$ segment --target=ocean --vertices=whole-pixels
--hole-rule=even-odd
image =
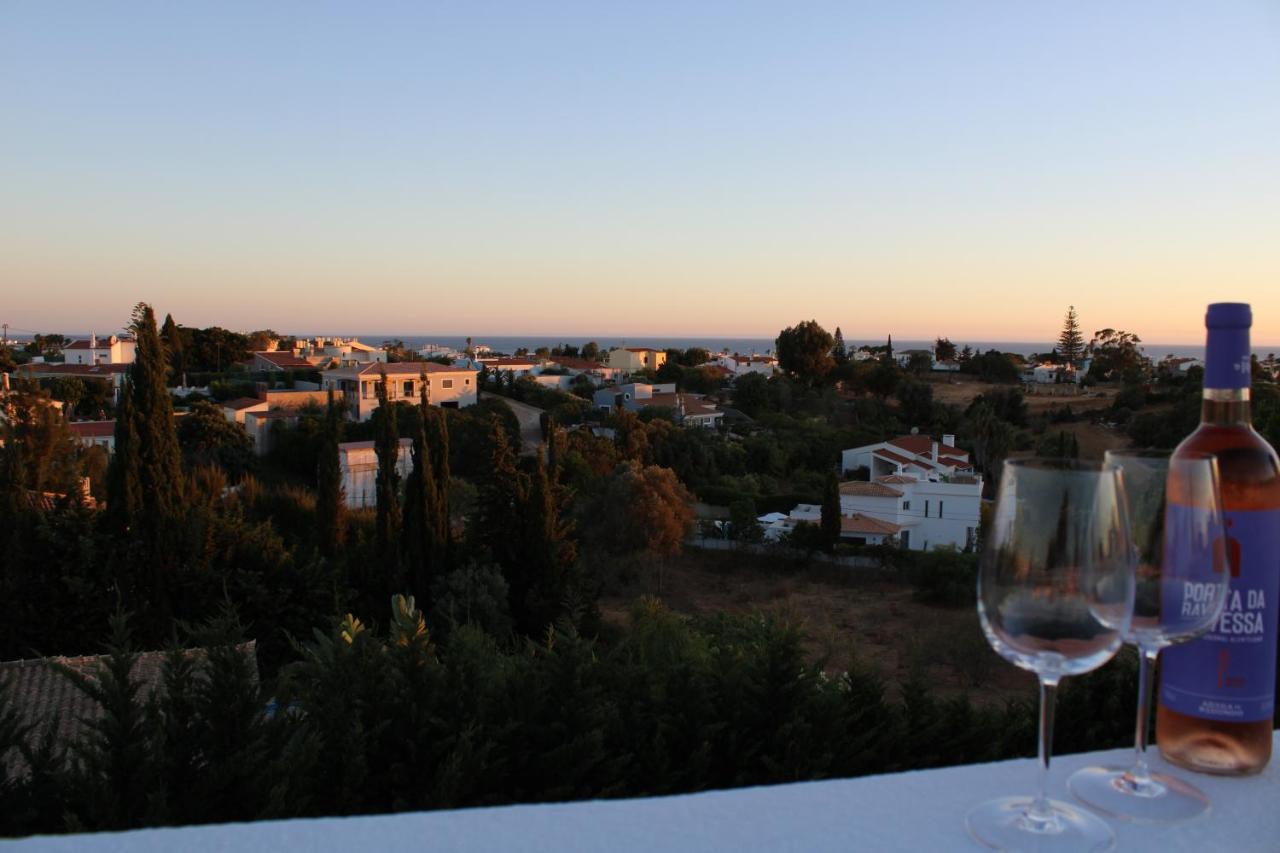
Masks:
[[[579,346],[593,340],[603,349],[622,346],[687,349],[693,347],[703,347],[712,352],[725,351],[742,354],[768,354],[774,349],[774,338],[692,337],[639,336],[631,337],[587,337],[575,335],[555,336],[535,335],[521,336],[499,335],[489,336],[473,336],[474,344],[488,344],[495,352],[510,353],[523,346],[531,351],[544,346],[551,348],[561,344]],[[415,349],[427,343],[440,344],[458,349],[465,348],[466,336],[363,334],[358,337],[366,343],[379,344],[387,340],[401,340],[408,348]],[[952,339],[958,349],[968,344],[977,353],[993,349],[1027,355],[1048,352],[1053,349],[1054,343],[994,341]],[[1203,358],[1204,345],[1144,343],[1142,347],[1146,355],[1157,361],[1166,356]],[[911,340],[894,338],[894,350],[931,349],[934,340]],[[853,348],[863,345],[884,345],[884,340],[846,339],[846,345]],[[1259,358],[1265,357],[1269,352],[1258,349]]]

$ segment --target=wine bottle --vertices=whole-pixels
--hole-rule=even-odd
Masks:
[[[1250,404],[1251,355],[1249,337],[1252,315],[1247,303],[1210,304],[1206,315],[1207,337],[1201,424],[1176,450],[1214,453],[1218,458],[1226,525],[1220,570],[1231,572],[1230,585],[1222,617],[1204,637],[1163,651],[1156,738],[1161,754],[1172,763],[1192,770],[1223,775],[1246,775],[1262,771],[1271,756],[1277,650],[1277,614],[1280,610],[1280,462],[1274,449],[1251,427]]]

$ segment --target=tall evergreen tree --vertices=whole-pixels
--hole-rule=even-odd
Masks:
[[[182,334],[171,314],[167,314],[160,331],[160,337],[166,351],[169,360],[169,364],[179,382],[183,381],[185,366]]]
[[[832,349],[832,357],[838,365],[847,362],[848,358],[848,350],[844,340],[841,328],[838,325],[834,333],[834,345]]]
[[[434,420],[432,411],[426,399],[424,374],[417,427],[413,436],[412,457],[412,469],[406,481],[401,543],[411,591],[416,601],[429,610],[429,596],[432,583],[441,570],[443,548],[438,521],[440,492],[437,487],[434,464],[435,460],[428,438],[428,420]]]
[[[574,592],[572,574],[577,556],[577,544],[570,538],[571,526],[563,516],[563,491],[548,474],[543,455],[538,453],[533,474],[525,479],[518,523],[521,530],[521,548],[524,558],[515,573],[515,579],[523,589],[523,600],[511,612],[518,629],[531,636],[538,636],[563,615]]]
[[[1077,315],[1074,306],[1069,306],[1069,310],[1065,318],[1063,327],[1058,342],[1058,351],[1062,358],[1069,364],[1073,365],[1083,357],[1085,347],[1085,343],[1079,327]]]
[[[435,526],[436,540],[442,546],[446,560],[452,547],[452,536],[450,520],[450,484],[451,472],[449,463],[450,449],[447,415],[444,410],[427,405],[423,408],[424,421],[427,425],[427,439],[432,455],[432,466],[435,478],[436,490],[436,500],[433,521]]]
[[[332,558],[340,552],[346,534],[345,502],[338,448],[341,439],[342,423],[341,412],[331,389],[328,398],[317,468],[317,522],[320,550],[324,556]]]
[[[828,547],[832,546],[839,541],[841,530],[841,511],[839,485],[838,479],[834,470],[829,472],[824,486],[823,501],[821,507],[821,529]]]
[[[162,636],[169,628],[172,576],[180,562],[178,539],[182,528],[179,518],[183,505],[184,479],[172,405],[166,381],[168,365],[151,306],[140,302],[134,309],[130,329],[136,340],[135,360],[129,369],[116,421],[116,449],[108,476],[108,526],[129,545],[124,559],[123,571],[148,570],[149,576],[144,581],[149,607],[145,609],[151,636]]]
[[[375,452],[378,462],[376,485],[376,519],[375,542],[378,556],[390,565],[397,555],[396,545],[400,527],[401,517],[399,498],[400,479],[398,471],[399,451],[399,437],[396,410],[389,402],[388,383],[385,371],[381,371],[376,390],[379,406],[373,413]]]

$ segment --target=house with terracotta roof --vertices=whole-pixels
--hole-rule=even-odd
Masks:
[[[647,347],[617,347],[609,350],[604,357],[604,361],[611,367],[627,372],[631,372],[643,370],[657,370],[665,364],[667,356],[666,351]]]
[[[18,366],[13,375],[33,380],[60,378],[76,378],[85,381],[101,381],[111,388],[114,403],[119,404],[130,363],[100,364],[32,363]]]
[[[719,425],[724,413],[702,395],[677,391],[675,383],[652,384],[642,383],[629,383],[597,390],[593,396],[593,404],[602,411],[611,412],[619,408],[633,412],[652,407],[670,408],[675,414],[676,423],[686,426],[713,428]]]
[[[136,358],[136,342],[130,338],[121,338],[114,335],[99,339],[96,335],[91,335],[89,339],[75,341],[63,348],[64,364],[73,365],[123,364],[131,364]]]
[[[478,371],[475,367],[456,365],[443,365],[433,362],[399,362],[388,364],[375,364],[327,370],[321,374],[322,391],[333,390],[344,398],[350,416],[357,421],[367,421],[378,407],[377,386],[383,373],[387,376],[389,402],[401,401],[417,404],[424,389],[428,403],[443,408],[465,408],[478,402]]]
[[[840,484],[841,539],[856,544],[880,544],[892,537],[903,548],[921,551],[944,545],[967,550],[975,545],[980,514],[982,477],[958,475],[945,481],[929,479],[918,474],[893,474],[879,477],[870,481],[845,481]],[[789,521],[778,525],[775,537],[801,521],[817,523],[821,520],[821,506],[801,503],[788,514]]]
[[[373,441],[342,442],[337,446],[346,506],[350,508],[376,507],[376,488],[378,461]],[[412,471],[412,439],[405,438],[399,440],[396,469],[402,480]]]
[[[269,410],[270,406],[267,400],[261,397],[244,397],[226,401],[220,405],[225,418],[232,423],[244,424],[247,412],[264,412]]]
[[[771,355],[743,355],[735,354],[719,354],[711,363],[728,370],[733,377],[755,373],[769,377],[778,371],[778,359]]]
[[[541,362],[527,357],[481,357],[474,360],[492,372],[513,374],[516,378],[536,373]]]
[[[291,371],[308,371],[316,369],[316,365],[291,351],[267,351],[263,352],[254,352],[249,367],[252,371],[280,372]]]
[[[115,420],[101,420],[99,421],[74,421],[67,424],[69,432],[85,447],[101,447],[109,453],[114,453]]]
[[[969,452],[956,447],[954,435],[946,434],[938,441],[927,435],[911,434],[876,443],[842,451],[840,471],[842,475],[865,467],[872,479],[893,474],[923,475],[927,478],[935,479],[973,472]]]

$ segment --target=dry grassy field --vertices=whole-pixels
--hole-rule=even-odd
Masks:
[[[901,684],[914,669],[922,669],[943,696],[967,690],[976,700],[1001,701],[1008,696],[1031,696],[1035,681],[994,655],[982,635],[974,608],[936,608],[914,601],[910,586],[873,572],[845,569],[819,563],[797,568],[758,556],[690,549],[681,557],[667,562],[662,571],[660,596],[657,567],[648,566],[631,573],[600,601],[605,621],[624,626],[632,602],[641,595],[657,595],[675,612],[690,616],[720,612],[771,614],[801,630],[812,659],[831,673],[846,670],[855,659],[878,670],[892,685]]]

